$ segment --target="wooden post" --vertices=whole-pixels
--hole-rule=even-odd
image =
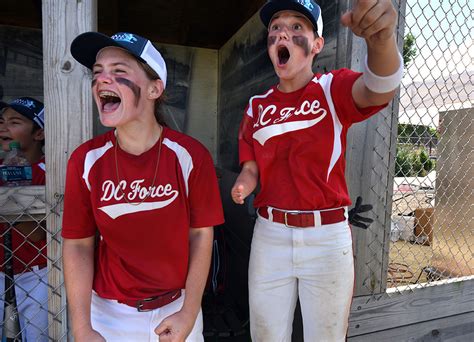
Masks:
[[[66,300],[63,279],[61,257],[61,240],[60,236],[66,164],[69,156],[76,146],[92,136],[92,101],[90,81],[85,75],[85,69],[72,58],[69,51],[71,42],[80,32],[96,30],[97,24],[97,0],[43,0],[42,4],[43,20],[43,46],[44,84],[46,148],[46,197],[48,218],[47,219],[48,234],[47,241],[48,245],[49,293],[49,337],[55,341],[67,341],[67,319]]]
[[[389,250],[389,237],[391,225],[391,217],[393,182],[397,135],[398,111],[399,96],[397,95],[387,108],[368,120],[355,125],[348,132],[346,158],[347,162],[346,171],[346,177],[353,202],[357,196],[361,196],[365,203],[373,204],[373,209],[369,215],[374,221],[367,231],[353,226],[353,233],[355,253],[356,285],[354,291],[355,296],[381,293],[385,291],[386,287]],[[362,66],[366,53],[366,45],[363,39],[353,36],[351,43],[345,36],[346,32],[340,32],[341,43],[351,48],[351,54],[339,56],[339,43],[338,47],[338,55],[341,59],[337,66],[347,66],[354,70],[362,70]],[[406,0],[397,0],[396,4],[399,14],[399,28],[397,36],[400,51],[402,51]],[[348,0],[342,2],[340,13],[351,6]]]

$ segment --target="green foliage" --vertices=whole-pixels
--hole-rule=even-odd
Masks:
[[[411,156],[412,174],[412,176],[426,176],[425,171],[422,164],[418,153],[414,152]]]
[[[428,127],[428,131],[429,133],[432,137],[436,137],[438,140],[440,136],[439,137],[439,132],[434,128]]]
[[[410,139],[417,139],[424,138],[425,141],[430,140],[433,142],[437,141],[439,137],[437,130],[428,126],[421,125],[405,124],[398,124],[398,139],[400,143],[407,143],[411,141]]]
[[[407,67],[410,62],[412,61],[417,54],[417,50],[415,47],[415,38],[411,32],[410,32],[404,37],[403,54],[403,59],[405,68]]]
[[[423,167],[423,169],[426,173],[426,174],[434,168],[434,161],[430,159],[428,154],[426,150],[425,149],[421,149],[419,153],[419,159]]]
[[[403,177],[426,176],[430,171],[434,169],[435,164],[434,161],[429,158],[429,154],[424,147],[416,148],[414,149],[412,145],[399,145],[397,148],[396,162],[395,169],[395,177]]]
[[[397,149],[396,159],[395,170],[395,176],[398,177],[407,176],[411,174],[412,172],[411,160],[409,150],[403,147],[399,148],[398,146]]]

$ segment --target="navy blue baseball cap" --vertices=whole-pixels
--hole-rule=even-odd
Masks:
[[[320,6],[316,2],[312,0],[268,0],[266,4],[262,8],[260,11],[260,17],[264,25],[268,28],[272,18],[278,12],[285,10],[291,10],[296,11],[302,14],[309,19],[313,26],[315,31],[319,37],[322,37],[323,29],[323,23]]]
[[[0,101],[0,114],[4,108],[8,107],[8,104],[2,101]]]
[[[136,34],[124,32],[120,32],[115,34],[110,37],[98,32],[87,32],[79,35],[72,42],[70,50],[73,57],[80,63],[91,70],[96,60],[96,56],[100,50],[106,47],[118,47],[125,50],[135,57],[141,62],[148,65],[158,74],[166,89],[167,71],[166,64],[162,56],[149,40]]]
[[[44,128],[44,107],[43,103],[33,98],[29,97],[21,97],[14,100],[8,104],[7,108],[11,108],[20,114],[26,117],[36,123],[40,128]]]

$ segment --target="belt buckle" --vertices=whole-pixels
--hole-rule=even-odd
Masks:
[[[297,215],[301,213],[301,211],[297,210],[293,210],[289,211],[284,211],[284,223],[287,228],[300,228],[297,226],[293,226],[288,224],[288,220],[287,215],[289,214],[293,215]]]
[[[137,301],[137,311],[140,312],[146,312],[154,310],[152,309],[143,309],[144,303],[150,302],[158,298],[156,297],[151,297],[149,298],[148,298],[140,300]]]

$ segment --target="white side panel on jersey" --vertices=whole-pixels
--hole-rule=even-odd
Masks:
[[[45,165],[46,164],[42,162],[38,164],[38,167],[42,169],[44,172],[46,170]]]
[[[193,161],[191,156],[187,150],[183,147],[177,143],[172,141],[166,138],[162,141],[168,148],[175,152],[176,155],[180,164],[184,179],[186,188],[186,195],[189,195],[189,187],[188,180],[189,182],[189,177],[193,169]]]
[[[91,150],[87,152],[84,163],[84,171],[83,176],[82,176],[90,192],[91,188],[90,183],[88,178],[91,170],[93,166],[109,149],[113,147],[112,141],[108,141],[105,145],[99,148]]]
[[[250,98],[249,103],[248,109],[246,114],[251,117],[253,118],[253,101],[254,99],[265,98],[269,96],[275,90],[271,89],[264,94],[262,95],[256,95]]]
[[[329,179],[330,173],[331,173],[337,161],[340,157],[342,153],[342,145],[341,136],[343,127],[337,115],[332,98],[330,90],[333,78],[333,74],[329,73],[322,76],[319,80],[315,78],[313,81],[320,84],[323,90],[328,104],[329,110],[333,119],[334,133],[333,151],[332,152],[330,163],[327,174],[327,182]]]

